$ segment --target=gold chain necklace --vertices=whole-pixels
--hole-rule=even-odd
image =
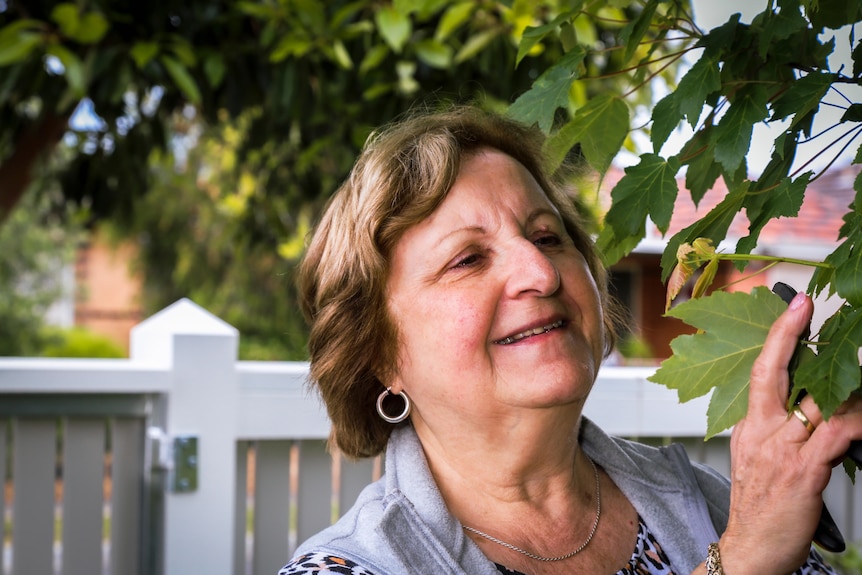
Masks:
[[[522,554],[532,559],[545,562],[555,562],[570,558],[585,549],[592,539],[597,530],[601,514],[601,495],[599,474],[595,464],[589,457],[588,459],[592,466],[595,478],[596,502],[596,515],[590,532],[586,540],[576,549],[564,555],[553,557],[547,557],[535,554],[494,537],[472,527],[467,526],[463,526],[464,529],[502,546]]]

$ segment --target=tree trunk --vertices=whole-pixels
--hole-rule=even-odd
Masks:
[[[12,153],[0,166],[0,225],[4,222],[23,196],[32,178],[32,168],[41,155],[50,150],[56,145],[68,125],[69,115],[57,115],[48,113],[32,128],[22,133],[19,137]]]

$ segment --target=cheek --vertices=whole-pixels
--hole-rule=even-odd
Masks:
[[[451,295],[443,299],[442,305],[424,306],[418,314],[423,325],[423,341],[426,346],[424,351],[430,356],[434,356],[439,368],[450,366],[457,366],[468,359],[475,357],[476,353],[485,349],[488,333],[488,322],[491,315],[490,310],[483,310],[476,298],[463,295]]]

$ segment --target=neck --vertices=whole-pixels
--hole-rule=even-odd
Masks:
[[[414,424],[436,482],[451,511],[465,524],[481,526],[508,518],[527,517],[534,513],[570,517],[572,512],[580,512],[591,506],[594,478],[590,463],[579,448],[578,439],[580,410],[575,414],[542,414],[538,417],[478,424],[466,430],[450,424],[437,427],[427,424],[420,416],[414,417]]]

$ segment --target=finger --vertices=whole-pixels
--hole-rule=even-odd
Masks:
[[[799,338],[810,322],[813,311],[813,302],[803,292],[792,299],[789,306],[773,324],[770,329],[761,352],[753,365],[749,393],[749,413],[756,413],[762,416],[783,416],[789,391],[789,382],[787,367],[797,345]]]

